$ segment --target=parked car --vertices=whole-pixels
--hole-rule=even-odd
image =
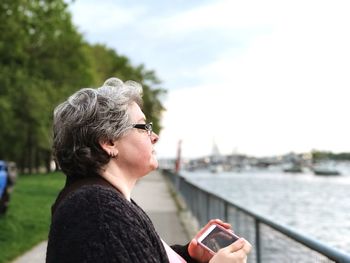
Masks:
[[[17,173],[16,166],[13,162],[7,162],[0,160],[0,214],[1,214],[5,213],[8,207],[10,199],[10,196],[17,177]]]

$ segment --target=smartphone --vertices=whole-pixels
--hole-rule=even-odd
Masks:
[[[217,251],[231,244],[240,238],[234,234],[230,231],[216,224],[211,224],[197,239],[198,243],[212,254],[214,255]]]

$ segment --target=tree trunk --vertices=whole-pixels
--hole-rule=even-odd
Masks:
[[[32,136],[31,129],[29,126],[27,137],[27,153],[28,153],[26,157],[27,161],[27,166],[29,175],[30,174],[32,174],[33,170],[33,151]]]
[[[51,172],[51,159],[52,161],[51,155],[51,151],[47,150],[46,149],[44,153],[46,172],[49,173]]]
[[[40,151],[37,146],[36,148],[35,146],[34,157],[34,161],[35,169],[36,173],[39,173],[40,171]]]

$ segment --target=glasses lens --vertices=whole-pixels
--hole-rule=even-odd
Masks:
[[[152,123],[149,123],[145,125],[145,129],[147,130],[149,135],[153,134],[152,133]]]
[[[149,136],[150,135],[152,134],[152,123],[147,123],[149,124],[133,124],[132,127],[139,129],[146,130]]]

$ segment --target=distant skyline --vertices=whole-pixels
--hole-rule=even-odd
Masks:
[[[222,0],[190,1],[168,1],[151,0],[134,2],[114,0],[105,1],[87,0],[78,0],[70,5],[74,22],[90,43],[103,43],[130,58],[133,65],[144,64],[147,69],[154,69],[168,91],[164,104],[167,109],[162,120],[163,128],[156,150],[159,157],[176,157],[178,140],[182,140],[182,153],[184,157],[199,157],[211,154],[214,141],[223,155],[235,152],[258,156],[265,156],[295,152],[307,152],[313,149],[340,152],[350,152],[350,125],[348,119],[350,108],[348,91],[350,87],[350,15],[350,1],[310,1],[249,1]]]

